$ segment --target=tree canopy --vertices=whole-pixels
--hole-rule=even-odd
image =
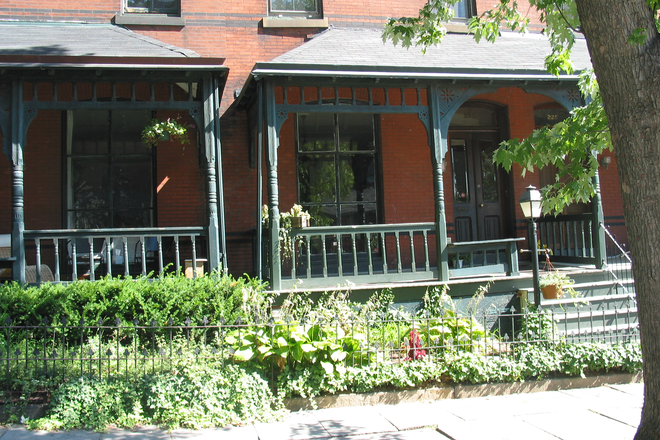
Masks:
[[[494,155],[494,161],[510,172],[516,162],[522,167],[522,175],[553,164],[557,170],[554,182],[542,188],[544,195],[544,213],[560,213],[568,205],[574,202],[587,202],[595,195],[594,179],[598,166],[597,155],[612,148],[607,119],[593,69],[581,73],[579,86],[587,104],[573,110],[568,118],[552,126],[535,130],[526,140],[513,139],[503,142]],[[549,72],[558,76],[562,73],[573,73],[574,69],[570,59],[571,50],[577,38],[583,38],[575,0],[529,0],[531,7],[539,11],[539,20],[546,25],[544,31],[550,43],[551,51],[546,58],[546,67]],[[430,0],[421,10],[417,17],[389,18],[383,32],[383,39],[406,47],[419,46],[423,52],[427,47],[441,43],[446,31],[445,24],[453,18],[453,5],[459,0]],[[494,44],[502,28],[523,33],[529,30],[530,20],[520,9],[516,0],[501,0],[494,8],[469,19],[468,26],[476,41],[485,40]],[[638,28],[629,37],[630,44],[640,44],[646,33],[643,28]],[[660,8],[660,0],[647,0],[650,8],[656,11]]]

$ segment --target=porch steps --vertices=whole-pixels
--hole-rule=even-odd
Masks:
[[[632,280],[620,279],[622,280],[602,280],[577,283],[573,286],[580,296],[576,298],[568,297],[552,300],[542,300],[542,306],[545,311],[551,313],[558,331],[567,338],[575,342],[580,341],[602,340],[623,340],[625,334],[637,329],[639,325],[634,291],[634,284]]]

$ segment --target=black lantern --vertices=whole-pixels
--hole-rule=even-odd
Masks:
[[[533,271],[534,303],[538,308],[540,305],[539,269],[537,238],[537,231],[535,219],[541,217],[541,204],[542,200],[541,193],[535,187],[530,185],[522,195],[519,201],[520,206],[524,215],[530,222],[530,243]]]

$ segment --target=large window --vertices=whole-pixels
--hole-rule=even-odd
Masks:
[[[69,228],[82,228],[86,229],[111,228],[152,227],[154,222],[153,167],[153,148],[141,143],[141,130],[150,120],[151,112],[144,110],[118,111],[96,110],[75,110],[67,113],[67,220]]]
[[[322,16],[321,4],[321,0],[269,0],[269,15],[274,16],[295,16],[313,18],[318,18]]]
[[[124,0],[124,10],[128,13],[144,13],[167,14],[180,15],[180,0]]]
[[[298,136],[298,195],[300,204],[309,210],[314,220],[315,225],[353,225],[378,223],[378,214],[376,142],[374,118],[371,114],[342,114],[310,113],[297,116]]]

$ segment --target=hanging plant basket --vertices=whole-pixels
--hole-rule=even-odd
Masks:
[[[145,126],[141,134],[141,140],[143,144],[157,146],[159,141],[164,141],[168,140],[182,144],[190,143],[187,134],[188,127],[180,124],[177,120],[168,118],[167,120],[153,119],[149,124]],[[190,124],[189,128],[194,128],[194,126]]]
[[[552,284],[541,288],[542,293],[544,299],[557,299],[562,297],[563,294],[562,285]]]

